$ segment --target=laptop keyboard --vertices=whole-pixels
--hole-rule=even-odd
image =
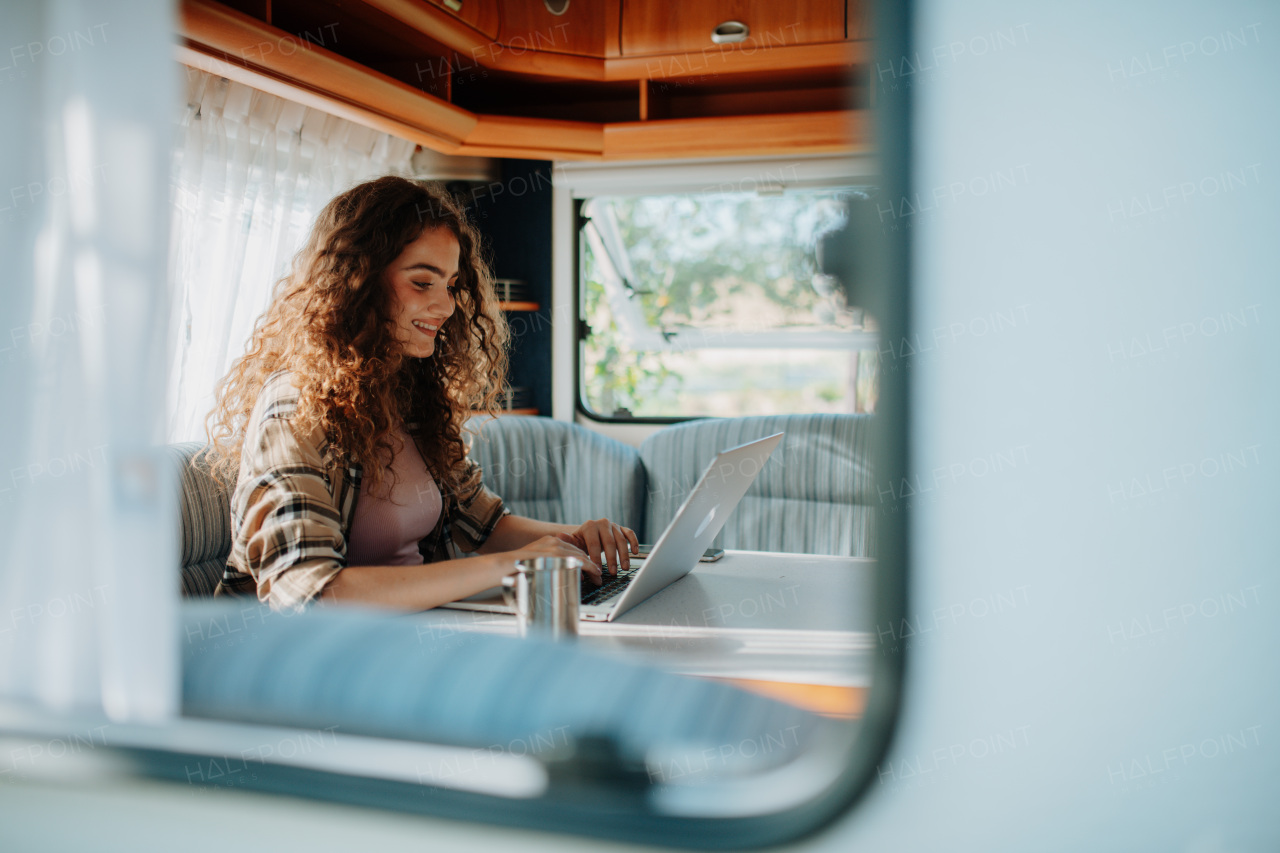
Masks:
[[[584,574],[581,583],[581,603],[585,605],[595,605],[604,603],[620,594],[628,586],[639,568],[633,568],[628,570],[620,570],[616,576],[611,574],[606,570],[603,575],[604,583],[598,586]]]

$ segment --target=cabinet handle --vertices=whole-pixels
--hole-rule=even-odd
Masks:
[[[731,20],[721,23],[712,30],[711,41],[716,44],[736,43],[746,40],[750,33],[749,26],[743,22]]]

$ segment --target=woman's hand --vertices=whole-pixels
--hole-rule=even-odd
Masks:
[[[601,582],[600,565],[607,565],[615,575],[620,567],[627,570],[630,566],[630,554],[638,552],[638,538],[632,530],[604,519],[589,521],[577,526],[539,521],[512,514],[502,517],[478,551],[482,554],[520,555],[515,559],[522,559],[526,551],[528,557],[547,557],[574,556],[585,560],[584,572],[597,584]],[[535,553],[528,549],[540,549]]]
[[[505,552],[502,556],[517,560],[543,558],[574,557],[584,562],[582,572],[598,585],[602,582],[601,567],[585,552],[580,548],[569,534],[557,533],[543,536],[516,550]]]
[[[639,545],[637,537],[633,530],[602,518],[583,523],[571,534],[574,544],[602,566],[609,569],[612,574],[617,574],[620,568],[625,570],[630,568],[630,553],[638,554]]]

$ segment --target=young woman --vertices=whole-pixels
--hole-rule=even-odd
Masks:
[[[233,546],[218,594],[253,594],[276,609],[300,609],[315,598],[418,610],[453,601],[497,585],[521,558],[573,556],[588,562],[584,570],[599,583],[602,565],[626,568],[638,545],[634,531],[601,518],[578,525],[553,524],[513,515],[484,484],[462,438],[464,421],[476,411],[495,412],[505,376],[507,331],[481,251],[479,235],[454,200],[441,189],[396,177],[382,177],[342,193],[325,207],[241,357],[219,387],[217,407],[210,416],[210,452],[216,477],[235,484],[232,499]]]

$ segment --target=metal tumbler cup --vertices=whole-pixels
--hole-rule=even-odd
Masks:
[[[540,558],[516,561],[516,572],[503,579],[503,598],[515,610],[519,635],[523,637],[531,636],[549,639],[565,639],[575,637],[578,631],[582,560],[570,557]]]

